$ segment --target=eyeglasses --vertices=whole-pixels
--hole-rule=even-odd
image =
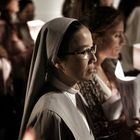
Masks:
[[[94,57],[97,49],[97,45],[95,43],[91,48],[83,49],[85,50],[78,51],[68,52],[64,54],[67,55],[79,55],[80,58],[84,59],[88,59],[90,54],[94,55]]]

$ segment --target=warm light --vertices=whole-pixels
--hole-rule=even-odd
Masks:
[[[25,133],[22,140],[36,140],[36,138],[35,131],[32,129],[27,129],[25,132]]]
[[[34,41],[35,41],[39,32],[41,28],[44,24],[45,22],[41,20],[35,20],[31,21],[28,21],[27,23],[29,27],[31,35]]]
[[[118,61],[116,66],[115,73],[116,77],[121,80],[124,81],[128,81],[136,79],[136,77],[132,76],[125,76],[124,73],[123,69],[121,65],[120,61]]]
[[[134,68],[140,70],[140,43],[136,43],[138,44],[134,44],[133,47],[133,62]]]

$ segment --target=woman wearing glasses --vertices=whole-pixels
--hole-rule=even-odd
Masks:
[[[78,89],[77,82],[79,81],[88,80],[92,78],[92,74],[94,70],[94,64],[96,60],[94,47],[91,34],[88,28],[79,23],[77,20],[69,18],[57,18],[45,24],[42,28],[38,36],[36,43],[35,49],[33,54],[29,77],[28,82],[23,118],[21,127],[20,138],[23,137],[23,133],[27,129],[34,130],[35,135],[37,140],[94,140],[94,137],[92,133],[92,126],[90,126],[90,118],[86,109],[86,104],[81,95]]]

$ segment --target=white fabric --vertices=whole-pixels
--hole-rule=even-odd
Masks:
[[[133,47],[133,65],[135,69],[140,70],[140,43],[138,44],[134,44]]]
[[[117,92],[117,89],[115,91],[115,89],[112,91],[104,82],[97,74],[96,77],[98,81],[102,88],[102,89],[104,92],[105,93],[104,96],[106,100],[102,105],[104,113],[105,113],[106,117],[110,120],[114,120],[119,119],[120,116],[122,112],[122,105],[120,97],[120,94]],[[114,96],[112,92],[116,92],[115,94]]]
[[[132,45],[136,43],[140,43],[140,7],[138,7],[134,8],[134,9],[129,17],[127,21],[126,31],[126,35],[129,45]]]
[[[121,63],[118,61],[115,72],[115,74],[119,83],[119,88],[120,86],[121,94],[120,92],[123,108],[123,110],[126,118],[127,124],[128,126],[132,126],[134,123],[134,122],[133,118],[135,117],[139,118],[140,116],[140,86],[139,87],[140,81],[140,73],[137,77],[129,76],[125,76],[123,72],[124,71],[119,69],[123,69],[121,67]]]
[[[45,24],[44,21],[40,20],[31,20],[33,21],[28,21],[27,23],[29,27],[30,33],[33,40],[35,41],[40,30],[43,25]]]
[[[106,116],[109,120],[116,120],[120,118],[122,111],[122,104],[120,96],[120,94],[116,94],[116,95],[110,97],[106,102],[102,104],[103,109]]]
[[[12,68],[11,67],[11,63],[5,58],[1,58],[0,61],[0,70],[1,68],[3,75],[3,79],[5,83],[8,79],[10,75]]]
[[[60,91],[65,91],[64,94],[71,100],[69,101],[73,101],[72,102],[77,109],[76,105],[77,107],[76,102],[76,95],[75,97],[76,93],[80,93],[78,92],[80,91],[73,88],[71,88],[66,85],[54,77],[53,76],[53,80],[52,83],[53,81],[53,86],[57,87],[55,88],[62,90]],[[79,112],[87,127],[90,132],[89,126],[85,117],[83,113],[79,110],[77,111]],[[80,95],[82,96],[81,93]]]
[[[123,110],[127,121],[128,126],[132,126],[134,123],[134,122],[133,118],[135,117],[139,118],[140,116],[140,89],[139,82],[140,84],[140,73],[136,78],[129,80],[125,81],[121,79],[118,79],[120,83],[120,88],[122,92],[121,93],[121,97],[123,106]]]
[[[116,65],[115,72],[115,74],[116,78],[124,81],[134,80],[136,77],[134,76],[125,76],[124,73],[122,66],[120,61],[118,61]]]
[[[140,6],[136,7],[135,7],[129,17],[126,24],[126,30],[125,32],[128,43],[128,46],[127,47],[123,47],[122,50],[122,65],[125,72],[129,71],[133,71],[134,69],[135,68],[139,70],[140,70],[140,68],[137,62],[138,62],[140,55],[136,55],[139,54],[139,50],[136,50],[138,49],[134,47],[133,48],[134,44],[140,43]]]

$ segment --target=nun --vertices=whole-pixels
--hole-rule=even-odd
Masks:
[[[35,132],[36,140],[95,140],[92,132],[92,126],[86,102],[82,96],[77,85],[78,81],[90,80],[92,76],[95,69],[94,63],[96,62],[95,51],[95,47],[92,38],[91,34],[88,28],[75,19],[70,18],[60,17],[61,18],[56,18],[50,21],[43,26],[38,35],[32,58],[28,80],[25,102],[20,132],[19,136],[19,140],[23,138],[26,131],[27,130],[31,129]]]

